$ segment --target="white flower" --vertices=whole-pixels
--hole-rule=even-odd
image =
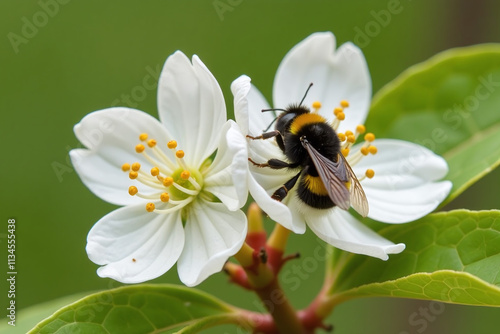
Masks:
[[[192,62],[179,50],[167,59],[159,80],[158,105],[160,122],[144,112],[127,108],[112,108],[94,112],[86,116],[74,129],[76,136],[88,148],[71,150],[71,159],[81,179],[90,190],[105,201],[123,206],[100,219],[89,232],[86,249],[90,259],[100,266],[98,276],[109,277],[124,283],[135,283],[150,280],[163,274],[177,262],[179,277],[188,286],[196,285],[213,273],[220,271],[226,260],[240,249],[245,239],[247,228],[245,215],[238,209],[245,204],[247,195],[247,158],[246,143],[236,123],[226,120],[226,110],[222,92],[215,78],[197,56],[193,56]]]
[[[331,123],[342,141],[343,153],[363,186],[369,205],[369,218],[388,223],[402,223],[415,220],[434,210],[450,191],[452,182],[447,181],[435,182],[446,175],[448,168],[445,160],[423,147],[409,142],[388,139],[374,140],[373,134],[367,134],[364,142],[353,146],[353,142],[365,131],[364,124],[369,108],[371,96],[371,83],[368,68],[362,52],[351,43],[347,43],[335,50],[335,37],[331,32],[313,34],[297,45],[285,56],[276,73],[273,89],[274,108],[283,108],[299,103],[309,84],[314,83],[303,103]],[[296,174],[298,170],[260,168],[250,164],[249,190],[255,200],[271,218],[296,233],[304,233],[307,225],[323,240],[343,250],[387,259],[389,254],[399,253],[405,248],[404,244],[394,244],[375,233],[347,212],[337,207],[330,209],[316,209],[302,203],[296,195],[296,186],[291,190],[282,202],[274,201],[270,195]],[[235,99],[235,117],[244,135],[259,136],[271,123],[275,117],[271,112],[260,112],[270,107],[262,95],[251,83],[247,76],[240,76],[231,86]],[[247,139],[250,156],[254,162],[263,163],[272,158],[287,160],[274,139],[260,140]]]

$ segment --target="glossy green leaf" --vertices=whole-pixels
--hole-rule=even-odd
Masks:
[[[25,334],[43,319],[48,317],[62,307],[79,299],[84,297],[88,294],[79,293],[73,295],[67,296],[21,309],[16,314],[16,322],[14,327],[7,323],[11,320],[6,317],[0,321],[0,333],[19,334]]]
[[[388,226],[378,232],[391,241],[406,243],[406,248],[401,254],[391,255],[387,262],[374,258],[335,250],[331,258],[331,272],[336,279],[329,293],[334,298],[344,298],[358,296],[391,296],[424,299],[432,299],[462,304],[500,306],[500,210],[473,212],[465,210],[432,214],[412,223]]]
[[[446,178],[454,182],[448,201],[455,197],[484,175],[500,164],[500,44],[489,44],[449,50],[410,68],[378,92],[374,98],[367,125],[378,137],[397,138],[414,142],[424,146],[443,156],[448,162],[450,170]]]
[[[80,300],[61,309],[48,318],[37,325],[30,333],[55,333],[59,334],[66,333],[94,334],[107,333],[170,333],[175,329],[187,328],[181,333],[195,333],[204,328],[226,323],[240,323],[239,316],[235,309],[210,295],[194,289],[170,285],[134,285],[101,292],[87,296]]]
[[[448,270],[442,270],[431,273],[419,273],[400,278],[396,280],[369,284],[351,290],[343,294],[344,297],[385,296],[420,299],[427,299],[450,303],[491,306],[500,306],[500,291],[499,287],[488,283],[468,273]]]

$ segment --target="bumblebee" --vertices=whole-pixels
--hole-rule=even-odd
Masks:
[[[264,163],[258,163],[249,158],[250,162],[259,167],[266,167],[274,169],[297,169],[298,173],[276,190],[272,196],[274,200],[282,201],[297,183],[297,196],[304,203],[316,209],[328,209],[336,206],[347,211],[351,206],[361,215],[365,217],[368,213],[368,203],[363,188],[345,158],[341,152],[341,144],[337,134],[327,120],[317,113],[313,112],[302,103],[313,83],[311,83],[300,103],[291,105],[284,109],[264,109],[263,112],[273,110],[283,111],[276,119],[275,131],[266,132],[272,124],[266,129],[262,135],[256,137],[246,136],[252,139],[264,139],[275,138],[277,144],[288,160],[271,159]]]

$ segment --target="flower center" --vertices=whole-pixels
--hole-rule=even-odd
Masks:
[[[334,108],[333,113],[335,117],[331,124],[332,127],[335,131],[341,143],[341,152],[351,167],[356,165],[364,157],[370,154],[375,155],[377,152],[377,147],[371,144],[375,139],[375,135],[372,133],[366,133],[366,126],[359,124],[354,131],[347,130],[343,133],[338,132],[339,125],[346,118],[345,111],[349,106],[349,102],[343,99],[338,107]],[[357,140],[364,133],[364,144],[356,151],[351,153],[351,148]],[[365,179],[374,177],[375,173],[372,169],[367,169],[364,175],[358,177],[359,182]],[[317,113],[321,107],[321,104],[318,100],[312,103],[313,112]]]
[[[148,134],[144,133],[139,136],[139,140],[145,143],[136,145],[135,151],[140,154],[153,166],[147,173],[138,161],[132,164],[126,163],[122,165],[122,170],[128,173],[130,179],[138,182],[137,186],[133,185],[129,187],[128,191],[131,196],[135,196],[152,201],[146,204],[146,208],[147,212],[168,213],[182,209],[194,200],[202,190],[203,186],[203,177],[201,172],[188,166],[183,158],[185,154],[183,150],[176,150],[177,146],[177,142],[173,140],[168,142],[167,146],[171,151],[175,151],[175,154],[165,152],[159,148],[155,139],[148,139]],[[139,188],[147,190],[149,192],[142,192]]]

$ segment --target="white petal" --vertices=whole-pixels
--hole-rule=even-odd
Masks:
[[[290,210],[286,205],[271,198],[272,193],[285,182],[290,179],[292,175],[286,170],[272,170],[268,168],[258,168],[249,163],[251,173],[248,178],[248,184],[250,193],[261,209],[274,220],[282,225],[286,228],[298,233],[305,233],[305,224],[294,226]],[[243,75],[234,81],[231,86],[234,97],[235,118],[240,128],[244,135],[250,133],[254,135],[260,135],[273,119],[272,113],[262,113],[261,110],[269,107],[265,99],[259,91],[250,83],[251,79],[247,76]],[[271,158],[284,158],[283,154],[275,144],[273,139],[267,140],[253,140],[247,139],[249,150],[249,155],[254,161],[265,162]],[[249,117],[249,110],[253,110],[252,117]]]
[[[406,246],[403,243],[395,244],[379,235],[364,225],[353,217],[348,212],[335,208],[322,213],[322,210],[310,210],[306,216],[307,223],[316,235],[326,242],[340,249],[353,253],[367,255],[385,260],[388,260],[388,254],[396,254],[402,252]]]
[[[192,64],[182,52],[177,51],[167,59],[161,74],[159,83],[158,102],[159,116],[170,134],[179,143],[179,148],[187,152],[184,158],[193,168],[198,168],[202,162],[214,152],[220,135],[220,130],[226,121],[226,110],[223,95],[219,85],[214,77],[197,56],[193,56]]]
[[[265,112],[261,110],[270,108],[269,105],[264,97],[256,87],[251,84],[251,80],[247,75],[242,75],[233,82],[231,86],[231,89],[234,96],[234,102],[235,118],[243,133],[245,135],[249,134],[255,136],[262,134],[275,118],[275,113],[271,111]]]
[[[264,96],[262,94],[254,85],[251,85],[247,98],[248,100],[249,126],[249,134],[256,136],[260,135],[266,130],[276,117],[276,112],[272,111],[268,111],[262,112],[263,109],[269,109],[270,107]],[[266,131],[271,131],[275,128],[273,127]]]
[[[232,82],[231,86],[231,90],[233,94],[234,98],[234,108],[235,118],[238,125],[239,125],[243,135],[247,135],[249,132],[248,97],[247,97],[250,90],[251,84],[251,80],[247,75],[242,75]]]
[[[89,258],[95,263],[104,266],[98,269],[98,276],[112,278],[123,283],[138,283],[153,279],[163,274],[173,266],[181,254],[184,243],[184,235],[180,213],[165,215],[147,212],[142,204],[138,206],[120,208],[105,216],[95,224],[88,235],[86,248]]]
[[[387,223],[404,223],[416,220],[426,215],[434,210],[447,196],[451,189],[452,185],[451,181],[442,181],[422,184],[408,189],[386,190],[376,189],[368,187],[364,188],[370,207],[368,216],[373,219]]]
[[[239,209],[246,203],[248,192],[247,180],[248,170],[248,159],[246,142],[238,127],[238,125],[232,121],[228,121],[222,130],[223,136],[220,141],[215,159],[210,167],[206,172],[207,176],[205,179],[205,190],[215,195],[232,211]]]
[[[363,123],[368,112],[371,98],[371,81],[366,61],[361,50],[351,43],[344,44],[335,52],[335,36],[329,32],[320,32],[311,35],[291,49],[283,59],[277,71],[273,87],[273,107],[285,108],[292,103],[299,103],[304,95],[309,84],[314,83],[303,103],[307,106],[311,106],[313,101],[320,101],[322,105],[320,112],[324,117],[331,120],[333,116],[332,112],[334,108],[339,106],[341,100],[347,100],[350,104],[346,111],[346,119],[341,124],[339,131],[343,132],[348,129],[354,131],[356,125]]]
[[[400,176],[402,179],[394,179],[394,187],[399,187],[398,183],[404,183],[404,177],[408,175],[413,175],[425,180],[433,181],[441,179],[447,174],[448,170],[447,162],[441,157],[423,146],[402,140],[390,139],[376,139],[373,143],[378,149],[377,154],[368,156],[362,159],[355,167],[355,171],[370,168],[374,169],[377,175],[385,175]],[[352,151],[357,151],[359,145],[352,147]]]
[[[290,209],[287,205],[271,198],[271,195],[258,183],[251,174],[249,177],[249,191],[255,201],[259,206],[270,218],[284,227],[296,233],[301,234],[305,232],[305,224],[294,224],[294,218]]]
[[[177,265],[180,278],[182,282],[188,286],[193,286],[199,284],[209,276],[220,271],[229,257],[237,253],[241,248],[246,237],[247,227],[246,217],[242,211],[229,212],[222,203],[207,202],[202,200],[194,203],[189,211],[185,228],[186,240],[185,246]]]
[[[78,139],[89,149],[75,149],[70,152],[72,163],[83,182],[92,192],[107,202],[119,205],[125,205],[137,203],[137,199],[129,195],[127,190],[130,185],[136,184],[137,181],[133,181],[128,178],[128,174],[121,170],[121,166],[125,163],[139,162],[146,169],[151,169],[151,164],[144,159],[142,155],[135,152],[135,146],[140,143],[139,138],[140,133],[148,133],[150,138],[157,139],[158,147],[164,151],[168,151],[166,144],[168,140],[167,134],[161,123],[153,117],[141,111],[127,108],[111,108],[90,113],[86,116],[73,128]],[[141,192],[147,194],[153,191],[148,187],[137,185]],[[172,154],[170,159],[175,160]]]
[[[448,170],[447,161],[426,148],[416,144],[399,140],[381,139],[373,143],[378,149],[378,154],[366,157],[353,168],[357,175],[363,174],[366,169],[371,167],[375,172],[375,178],[367,179],[361,181],[370,206],[369,217],[387,223],[402,223],[415,220],[431,212],[447,197],[452,185],[450,181],[434,182],[445,176]]]

